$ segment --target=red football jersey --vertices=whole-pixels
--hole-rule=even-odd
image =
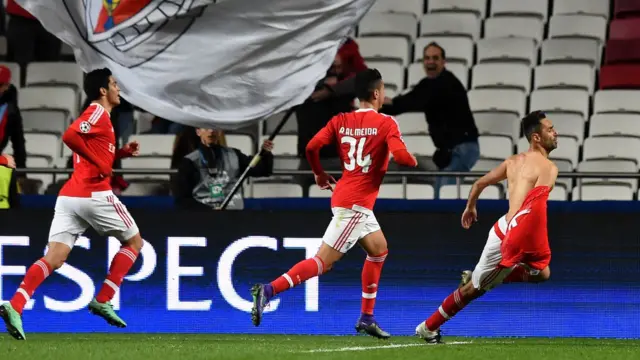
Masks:
[[[387,170],[390,152],[406,148],[397,122],[393,117],[379,113],[372,109],[360,109],[353,112],[339,114],[332,118],[329,122],[314,138],[325,144],[337,143],[339,156],[342,162],[343,173],[333,192],[331,206],[349,208],[356,204],[372,211],[378,194],[380,185]]]
[[[102,160],[109,164],[113,164],[116,150],[115,145],[115,136],[109,113],[99,104],[93,103],[71,124],[70,129],[81,135],[88,150],[93,152]],[[59,196],[84,197],[91,197],[92,192],[111,190],[111,178],[108,176],[102,176],[98,166],[74,152],[73,157],[74,170],[72,175],[59,192]]]

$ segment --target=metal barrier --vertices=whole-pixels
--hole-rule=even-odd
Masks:
[[[395,178],[401,177],[403,187],[403,193],[406,198],[406,189],[408,182],[407,177],[417,176],[438,177],[456,177],[457,197],[461,198],[461,187],[462,183],[461,178],[478,178],[486,174],[486,172],[477,171],[463,172],[441,171],[422,171],[409,170],[405,171],[388,171],[385,176]],[[606,182],[612,179],[640,179],[640,173],[616,172],[560,172],[557,178],[568,178],[577,180],[578,195],[581,195],[583,179],[601,179]],[[177,169],[113,169],[114,174],[125,175],[170,175],[177,174]],[[15,169],[16,173],[27,174],[71,174],[74,170],[70,168],[22,168]],[[281,176],[312,175],[311,170],[273,170],[273,176]],[[327,171],[328,174],[335,175],[340,175],[342,171]],[[253,182],[250,177],[249,183],[251,187]]]

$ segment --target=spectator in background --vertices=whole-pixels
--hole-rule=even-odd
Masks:
[[[118,121],[118,125],[120,138],[125,145],[129,141],[129,137],[133,134],[134,130],[134,109],[132,104],[125,99],[121,97],[121,101],[119,105],[115,107],[112,111],[112,118],[117,117]],[[117,116],[114,116],[113,112],[117,112]]]
[[[446,55],[445,50],[436,43],[432,42],[424,47],[423,62],[424,68],[427,76],[422,80],[409,92],[391,99],[387,99],[381,112],[391,115],[395,115],[407,112],[424,112],[426,117],[430,135],[437,150],[433,155],[433,160],[438,169],[444,171],[470,171],[479,158],[478,131],[470,107],[466,89],[456,76],[445,68]],[[457,183],[454,177],[439,177],[436,181],[436,196],[441,185]]]
[[[14,170],[16,166],[14,159],[11,155],[3,154],[0,157],[0,210],[19,207],[18,185],[16,180],[16,176]]]
[[[160,117],[156,116],[152,121],[152,125],[150,130],[145,133],[154,134],[178,134],[182,129],[184,125],[177,123],[164,119]]]
[[[18,95],[16,87],[11,84],[12,75],[10,70],[5,65],[0,65],[0,153],[4,150],[10,139],[13,147],[13,155],[15,162],[17,168],[25,168],[27,155],[25,145],[25,141],[22,118],[19,110],[17,106],[17,99]]]
[[[221,131],[210,129],[199,128],[196,131],[201,141],[196,150],[186,155],[180,164],[175,180],[173,193],[177,205],[184,208],[216,209],[222,203],[251,161],[252,157],[245,155],[237,149],[220,145]],[[266,177],[272,174],[273,167],[272,142],[266,139],[261,147],[267,152],[256,166],[250,170],[249,176],[256,177]],[[241,187],[229,203],[228,209],[243,210],[243,193]]]
[[[18,63],[22,69],[22,77],[19,84],[25,84],[26,68],[27,64],[34,61],[59,61],[61,57],[62,44],[60,40],[46,30],[38,20],[13,0],[7,0],[6,11],[9,16],[6,34],[8,45],[8,60]]]

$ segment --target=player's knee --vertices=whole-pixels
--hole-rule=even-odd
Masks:
[[[550,269],[551,268],[547,267],[541,271],[540,272],[535,278],[536,282],[544,282],[549,280],[550,278]]]
[[[48,265],[49,264],[52,268],[54,270],[56,270],[63,266],[67,259],[68,255],[60,252],[50,251],[45,255],[44,259]]]
[[[123,243],[124,247],[125,246],[131,247],[134,250],[139,253],[144,245],[144,241],[141,236],[140,233],[138,233]]]

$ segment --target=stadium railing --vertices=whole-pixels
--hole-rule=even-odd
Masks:
[[[445,171],[408,171],[388,171],[385,177],[394,178],[401,178],[401,183],[403,186],[403,194],[406,198],[406,188],[409,183],[408,177],[456,177],[456,182],[458,199],[461,194],[461,187],[464,183],[462,178],[479,178],[487,173],[483,171],[457,172]],[[583,179],[606,179],[606,181],[610,181],[614,179],[638,179],[640,174],[636,173],[622,172],[560,172],[557,178],[571,179],[575,179],[578,195],[581,195]],[[113,169],[114,174],[127,175],[170,175],[178,173],[176,169]],[[51,174],[55,175],[64,174],[71,174],[74,169],[64,168],[37,168],[21,168],[14,170],[20,174]],[[311,170],[274,170],[272,174],[273,177],[283,176],[312,175]],[[335,175],[340,175],[342,171],[327,171],[328,174]],[[250,187],[253,182],[249,179]]]

